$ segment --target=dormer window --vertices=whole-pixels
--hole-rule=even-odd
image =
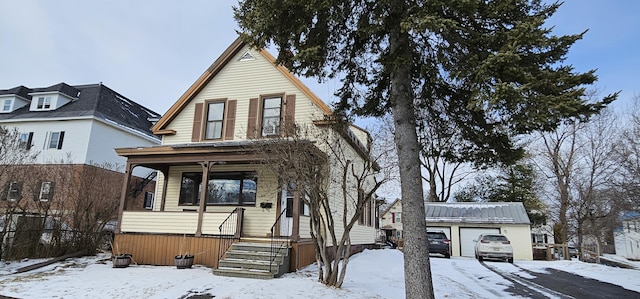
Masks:
[[[12,99],[5,99],[3,104],[3,108],[2,111],[5,112],[10,112],[11,110]]]
[[[49,96],[45,96],[47,97],[38,97],[37,108],[37,110],[47,110],[51,109],[51,97]]]

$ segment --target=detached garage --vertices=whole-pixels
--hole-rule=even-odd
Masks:
[[[452,256],[474,257],[474,251],[475,241],[481,233],[497,233],[504,234],[511,242],[514,252],[514,260],[532,260],[532,248],[530,226],[530,221],[521,202],[487,203],[426,203],[426,214],[427,230],[443,230],[451,240]]]

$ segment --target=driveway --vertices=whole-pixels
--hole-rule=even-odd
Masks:
[[[563,271],[550,268],[545,269],[546,273],[534,272],[520,267],[516,264],[512,264],[501,262],[486,262],[479,262],[485,267],[513,283],[513,287],[507,289],[508,292],[529,298],[640,298],[640,293],[632,291],[616,285],[584,277]]]

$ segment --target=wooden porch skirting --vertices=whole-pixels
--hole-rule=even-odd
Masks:
[[[114,236],[113,254],[132,254],[134,262],[138,264],[165,266],[175,266],[174,257],[179,254],[190,254],[195,255],[194,264],[214,268],[218,268],[217,261],[220,239],[214,236],[204,236],[198,237],[192,236],[136,233],[121,233]],[[292,243],[291,254],[290,271],[295,271],[316,262],[315,251],[315,243],[310,239],[304,239]],[[371,246],[365,245],[352,245],[352,252],[356,253],[361,251],[365,248],[371,248]]]
[[[201,237],[177,235],[145,234],[143,233],[121,233],[114,236],[113,254],[124,253],[132,254],[134,261],[139,264],[166,266],[171,266],[175,265],[174,256],[180,254],[188,253],[195,255],[194,264],[196,264],[214,268],[218,268],[217,261],[220,239],[214,236],[201,236]],[[315,245],[311,239],[292,243],[291,256],[290,271],[295,271],[311,264],[315,262]]]
[[[217,268],[217,261],[220,239],[216,237],[210,236],[195,237],[194,236],[149,234],[135,233],[121,233],[114,236],[113,254],[124,253],[132,254],[134,261],[139,264],[154,265],[162,265],[171,266],[175,265],[174,259],[176,255],[186,253],[195,255],[194,264],[204,265],[208,267]]]

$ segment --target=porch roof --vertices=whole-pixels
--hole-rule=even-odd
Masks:
[[[206,142],[175,144],[145,147],[127,148],[119,148],[115,149],[116,153],[120,156],[126,157],[129,164],[147,167],[159,170],[163,170],[172,165],[184,165],[195,164],[205,161],[215,162],[218,164],[247,164],[265,161],[268,159],[265,153],[265,147],[272,144],[293,143],[300,143],[313,146],[314,142],[309,140],[298,140],[294,141],[284,140],[242,140],[240,141]]]

